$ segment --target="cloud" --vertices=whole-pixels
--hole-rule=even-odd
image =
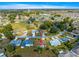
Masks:
[[[0,5],[0,9],[79,9],[79,7],[66,6],[62,6],[50,5],[38,5],[26,4],[14,4],[10,5]]]

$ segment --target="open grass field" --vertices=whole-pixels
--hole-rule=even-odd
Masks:
[[[29,30],[27,31],[32,31],[33,29],[37,29],[37,27],[31,24],[30,26],[30,24],[22,23],[11,23],[12,27],[14,31],[18,30],[18,35],[22,35],[24,31]]]
[[[26,30],[26,25],[22,23],[13,23],[11,24],[13,29],[15,30],[16,29],[23,30],[21,31]]]
[[[22,35],[24,30],[25,32],[26,30],[26,25],[22,23],[13,23],[11,24],[14,31],[18,30],[18,34],[16,35]]]
[[[44,47],[41,53],[39,53],[36,51],[33,50],[36,48],[32,47],[26,47],[22,49],[23,48],[17,47],[16,52],[13,54],[19,55],[23,57],[42,57],[40,56],[45,57],[45,56],[48,57],[52,56],[51,57],[53,56],[54,58],[56,55],[50,50],[46,50]]]

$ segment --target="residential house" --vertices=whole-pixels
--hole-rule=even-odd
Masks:
[[[23,40],[13,40],[9,43],[15,46],[20,46],[22,41]]]
[[[52,46],[56,46],[61,45],[61,42],[59,40],[55,39],[56,40],[50,40],[51,47]]]
[[[6,57],[5,53],[4,55],[4,50],[2,49],[0,49],[0,57]]]
[[[31,40],[24,40],[22,43],[21,48],[33,46],[33,41]]]
[[[79,46],[74,47],[71,51],[70,51],[66,53],[61,53],[57,56],[62,57],[79,57]]]
[[[35,33],[38,33],[38,30],[32,30],[32,36],[35,37]]]
[[[64,37],[66,38],[61,38],[58,40],[62,43],[65,42],[70,41],[70,38]]]

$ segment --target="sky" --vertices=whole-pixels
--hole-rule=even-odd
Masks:
[[[79,9],[79,2],[0,2],[0,9]]]

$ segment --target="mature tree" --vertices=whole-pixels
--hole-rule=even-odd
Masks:
[[[10,14],[8,17],[11,23],[13,23],[16,16],[16,14]]]
[[[40,13],[40,11],[38,11],[37,10],[36,15],[39,15]]]
[[[34,17],[30,17],[28,21],[34,22],[35,20],[35,18]]]
[[[69,26],[69,29],[68,27],[67,31],[72,32],[72,30],[75,28],[73,26]]]
[[[42,29],[47,30],[51,28],[52,24],[53,23],[49,21],[45,21],[41,26],[40,24],[40,29]]]
[[[73,47],[73,46],[69,41],[67,42],[65,42],[64,44],[70,51]]]
[[[67,17],[63,19],[64,24],[65,23],[69,22],[70,17]]]
[[[2,35],[0,33],[0,38],[2,38]]]
[[[49,29],[51,27],[52,23],[51,21],[45,21],[44,23]]]
[[[8,52],[12,52],[16,49],[15,48],[13,45],[9,44],[5,47],[7,53]]]
[[[54,25],[62,31],[67,28],[66,24],[65,24],[62,22],[55,22]]]
[[[51,27],[49,32],[52,33],[57,33],[58,31],[58,29],[54,26]]]
[[[41,29],[45,30],[49,28],[45,25],[43,23],[41,26],[40,24],[40,29]]]
[[[54,17],[61,17],[61,15],[59,14],[55,14]]]
[[[51,17],[52,20],[54,20],[54,17]]]
[[[16,55],[11,56],[14,57],[23,57],[20,55],[14,54]]]
[[[57,48],[53,46],[54,47],[50,50],[57,56],[59,53],[59,52]]]
[[[79,37],[76,37],[78,38],[74,41],[77,42],[79,42]],[[79,43],[78,43],[78,44],[79,44]]]
[[[3,34],[9,39],[13,39],[13,37],[12,30],[13,30],[11,25],[9,23],[8,25],[4,26],[3,30]]]
[[[25,12],[19,12],[19,15],[28,16],[30,15],[30,12],[23,11]]]
[[[67,17],[63,19],[63,22],[68,24],[72,24],[73,21],[74,20],[69,17]]]
[[[9,31],[12,31],[13,30],[11,24],[7,24],[9,25],[4,26],[4,30],[5,29]]]
[[[11,40],[13,39],[13,36],[11,32],[6,30],[3,31],[5,32],[3,32],[6,37]]]

